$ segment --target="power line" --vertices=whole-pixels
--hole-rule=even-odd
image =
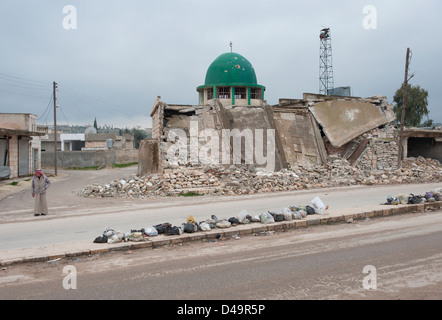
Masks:
[[[22,84],[18,84],[10,83],[0,82],[0,85],[3,85],[15,87],[28,89],[37,90],[46,90],[48,89],[47,85],[46,87],[38,85],[39,86],[31,86],[27,84],[26,85]],[[0,75],[0,79],[5,80],[1,77]]]
[[[86,103],[94,105],[107,111],[110,109],[116,111],[120,116],[122,113],[126,113],[129,112],[135,114],[133,115],[138,115],[140,114],[129,109],[124,108],[120,106],[117,106],[105,101],[91,96],[80,92],[71,88],[65,86],[61,87],[68,90],[68,92],[64,92],[74,98],[78,99]]]
[[[37,120],[41,120],[45,114],[49,111],[50,107],[53,97],[53,95],[51,95],[49,102],[45,110],[39,119],[38,117]]]
[[[46,97],[39,96],[27,94],[21,92],[17,92],[6,90],[0,88],[0,92],[1,91],[17,95],[22,96],[41,99],[46,99]]]
[[[47,82],[42,81],[38,80],[33,80],[19,77],[6,74],[2,73],[0,73],[0,77],[5,79],[14,81],[18,82],[19,81],[36,83],[40,83],[39,87],[40,86],[44,86],[47,87]]]

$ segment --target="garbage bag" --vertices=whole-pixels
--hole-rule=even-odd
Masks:
[[[433,193],[431,192],[427,192],[426,191],[425,196],[427,199],[429,198],[432,198],[433,197]]]
[[[237,217],[237,219],[239,223],[243,223],[244,219],[247,219],[248,214],[247,210],[243,209],[245,210],[241,210]]]
[[[325,205],[319,197],[315,197],[311,202],[313,209],[314,207],[315,213],[316,213],[321,215],[325,213],[326,207]]]
[[[394,200],[394,198],[390,195],[388,195],[387,198],[387,202],[388,204],[392,204]]]
[[[164,223],[162,224],[155,225],[153,226],[158,232],[158,234],[162,234],[166,233],[167,229],[171,228],[171,224],[169,223]]]
[[[173,228],[170,224],[167,228],[167,229],[165,233],[167,235],[179,235],[183,233],[183,229],[176,226],[173,226]]]
[[[93,242],[96,243],[107,243],[108,239],[108,237],[104,235],[101,236],[98,237],[97,236]]]
[[[238,218],[234,217],[231,217],[228,219],[228,223],[229,221],[232,225],[236,225],[240,223],[238,222],[240,222]]]
[[[282,213],[284,218],[284,220],[291,221],[292,219],[292,213],[290,209],[286,208],[284,208]]]
[[[284,217],[282,213],[269,212],[273,217],[275,222],[283,221],[284,219]]]
[[[107,227],[103,233],[103,235],[109,238],[116,233],[115,232],[113,229],[108,228]]]
[[[407,194],[401,194],[397,196],[399,197],[398,198],[399,204],[407,204],[408,202],[409,196],[411,195]]]
[[[307,215],[311,215],[316,214],[315,209],[312,207],[308,205],[306,206],[306,210],[305,210],[307,214]]]
[[[209,225],[211,229],[216,228],[216,221],[214,219],[208,218],[210,219],[205,219],[207,220],[203,221]]]
[[[183,225],[183,231],[187,233],[193,233],[197,231],[198,229],[197,230],[197,225],[193,224],[195,223],[188,222]]]
[[[415,196],[414,194],[410,194],[408,201],[408,204],[417,204],[421,203],[422,200],[420,196]]]
[[[108,239],[107,243],[111,244],[114,243],[118,243],[122,241],[122,240],[119,236],[115,235],[113,235],[109,238]]]
[[[186,220],[187,223],[195,223],[195,220],[193,216],[191,215],[190,214]]]
[[[298,210],[297,213],[301,215],[301,218],[303,218],[307,217],[307,212],[304,210]]]
[[[152,228],[149,227],[147,228],[142,229],[144,234],[147,236],[158,236],[158,230],[156,228],[152,227]]]
[[[210,231],[211,229],[210,225],[206,222],[201,222],[199,225],[200,229],[203,231]]]
[[[216,224],[217,227],[220,228],[227,228],[231,227],[231,223],[229,221],[225,220],[220,220],[222,221],[218,221]]]
[[[293,219],[298,220],[302,219],[304,217],[300,214],[302,213],[297,212],[295,213],[293,213]]]
[[[127,235],[127,239],[130,241],[139,241],[143,240],[143,233],[141,232],[132,232]]]
[[[261,223],[266,224],[270,223],[274,223],[275,221],[273,217],[270,213],[266,212],[268,213],[263,213],[261,216]]]

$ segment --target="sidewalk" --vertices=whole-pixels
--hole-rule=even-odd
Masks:
[[[175,236],[159,235],[155,237],[151,237],[139,242],[125,242],[113,244],[99,244],[93,243],[93,238],[88,241],[84,241],[66,244],[57,244],[49,246],[31,249],[21,249],[12,251],[0,251],[0,266],[9,265],[19,263],[52,261],[52,260],[68,258],[73,259],[84,256],[107,253],[112,251],[133,250],[144,248],[154,248],[172,244],[184,243],[194,241],[210,240],[220,238],[231,238],[236,235],[251,235],[262,232],[271,231],[278,232],[293,229],[307,228],[319,225],[327,224],[342,223],[366,219],[393,215],[431,211],[438,210],[442,207],[442,201],[410,205],[377,205],[364,208],[357,208],[334,210],[329,210],[323,215],[312,215],[300,220],[282,221],[269,224],[265,224],[258,222],[234,226],[224,229],[219,228],[208,231],[201,231],[190,234],[186,233]]]

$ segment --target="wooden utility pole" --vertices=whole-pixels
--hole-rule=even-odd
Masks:
[[[405,78],[403,86],[403,97],[401,114],[400,135],[399,133],[398,155],[398,163],[397,167],[401,169],[401,162],[403,155],[403,145],[402,147],[403,139],[403,132],[405,120],[406,106],[407,102],[408,84],[408,74],[410,55],[410,48],[407,48],[406,60],[405,77]]]
[[[55,174],[57,177],[57,130],[56,113],[57,103],[56,94],[57,84],[54,80],[53,85],[53,90],[54,110],[54,166]]]

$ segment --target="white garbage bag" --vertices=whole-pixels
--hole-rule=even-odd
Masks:
[[[261,222],[265,224],[272,223],[276,222],[275,221],[273,217],[270,213],[266,212],[268,213],[263,213],[261,216]]]
[[[316,213],[321,215],[325,213],[326,207],[325,205],[319,197],[315,197],[311,202],[312,205],[315,210],[315,214]]]

